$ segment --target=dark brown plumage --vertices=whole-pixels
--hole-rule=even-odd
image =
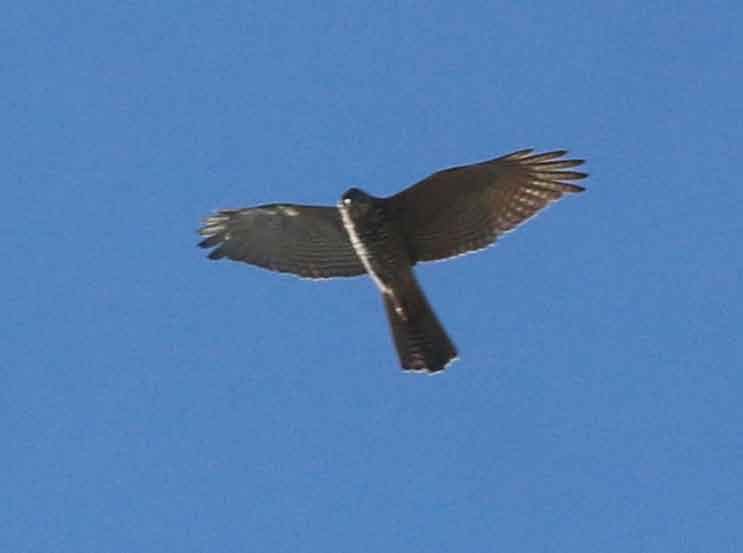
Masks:
[[[409,370],[437,372],[457,356],[457,351],[426,299],[415,278],[412,267],[419,262],[443,259],[483,248],[566,194],[582,192],[583,188],[573,183],[588,175],[570,169],[582,164],[582,160],[562,159],[566,152],[561,150],[536,155],[530,150],[522,150],[489,161],[443,170],[388,198],[375,198],[356,188],[346,191],[337,207],[272,204],[243,209],[222,210],[206,219],[200,233],[205,237],[199,246],[213,249],[208,256],[213,259],[227,258],[309,278],[329,278],[369,274],[382,293],[389,322],[402,367]]]

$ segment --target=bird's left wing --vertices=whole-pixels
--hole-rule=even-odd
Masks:
[[[199,232],[204,238],[199,245],[204,248],[215,248],[208,254],[211,259],[227,258],[245,262],[275,271],[292,273],[305,278],[323,278],[355,276],[365,273],[364,267],[358,258],[344,229],[338,209],[333,207],[280,204],[272,204],[250,208],[221,210],[205,219]]]
[[[415,261],[426,261],[442,259],[483,248],[496,241],[499,236],[515,228],[564,195],[584,191],[582,187],[570,182],[586,177],[585,173],[568,170],[583,163],[583,160],[561,159],[566,152],[562,150],[536,154],[529,150],[522,150],[489,161],[440,171],[395,195],[388,198],[391,208],[397,213]]]

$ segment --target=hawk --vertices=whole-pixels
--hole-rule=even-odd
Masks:
[[[403,370],[436,373],[457,358],[457,349],[434,312],[416,279],[413,268],[417,263],[444,259],[485,248],[553,202],[568,194],[583,192],[584,188],[571,182],[585,178],[588,174],[571,170],[584,160],[565,159],[566,150],[536,153],[530,148],[486,161],[439,171],[391,197],[376,197],[354,187],[343,194],[337,207],[288,204],[270,204],[249,208],[220,210],[205,219],[199,233],[204,237],[199,246],[211,249],[209,259],[229,258],[272,270],[315,279],[369,275],[381,293],[395,346]]]

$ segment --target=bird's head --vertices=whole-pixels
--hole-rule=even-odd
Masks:
[[[354,187],[349,189],[342,195],[341,202],[341,207],[360,213],[368,211],[374,204],[374,198],[362,190]]]

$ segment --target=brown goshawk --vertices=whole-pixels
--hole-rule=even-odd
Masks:
[[[419,262],[439,260],[484,248],[566,194],[582,192],[584,188],[571,182],[585,178],[588,174],[571,170],[584,160],[564,159],[564,150],[537,154],[528,149],[483,162],[439,171],[397,194],[386,198],[374,197],[354,187],[344,193],[337,207],[284,204],[269,204],[250,208],[221,210],[206,218],[199,232],[204,237],[199,246],[212,249],[208,257],[212,259],[226,258],[308,278],[347,277],[368,274],[381,292],[396,349],[403,369],[433,373],[441,370],[457,357],[457,350],[429,304],[414,275],[413,266]]]

